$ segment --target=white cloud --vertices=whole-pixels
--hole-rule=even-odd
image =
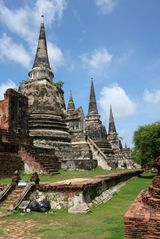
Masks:
[[[52,69],[56,71],[56,69],[64,64],[64,57],[62,52],[60,48],[57,47],[57,46],[50,42],[48,42],[48,53],[51,66],[53,66],[54,69]]]
[[[45,24],[48,25],[56,21],[61,19],[66,5],[66,1],[64,0],[38,0],[34,1],[32,0],[30,5],[24,5],[24,7],[16,10],[12,9],[9,9],[4,3],[4,1],[0,0],[0,20],[7,26],[9,30],[17,34],[25,40],[29,42],[33,42],[35,38],[35,33],[39,24],[40,24],[42,12],[46,17],[45,18]]]
[[[118,0],[96,0],[96,4],[99,9],[99,10],[102,14],[106,14],[111,13],[114,9],[117,3],[116,1]]]
[[[109,87],[104,87],[101,92],[101,96],[99,100],[100,105],[103,111],[102,114],[104,114],[108,119],[109,113],[109,105],[112,105],[113,113],[114,111],[114,116],[117,118],[121,118],[129,116],[134,114],[135,108],[135,104],[129,97],[126,93],[118,84],[114,84]]]
[[[105,71],[111,62],[112,60],[112,56],[108,51],[106,48],[99,48],[101,49],[96,49],[90,54],[83,54],[81,57],[82,63],[84,68],[85,68],[91,73],[101,73]]]
[[[154,104],[157,105],[155,104],[160,104],[160,89],[155,90],[152,92],[151,92],[147,89],[145,89],[144,94],[144,101],[148,103]]]
[[[35,10],[35,15],[33,14],[34,15],[36,20],[38,23],[39,25],[39,19],[42,14],[45,16],[46,16],[45,21],[47,24],[51,24],[51,23],[56,21],[57,20],[61,20],[65,8],[67,3],[66,4],[66,0],[36,0],[34,8]]]
[[[31,16],[31,12],[33,12],[28,7],[20,8],[16,10],[9,9],[4,3],[3,1],[0,1],[0,19],[8,28],[11,32],[15,33],[25,40],[31,42],[32,42],[35,37],[34,30],[34,22]]]
[[[0,39],[0,53],[1,51],[0,57],[3,61],[3,59],[8,59],[8,60],[16,62],[20,64],[24,67],[28,69],[29,69],[31,62],[31,57],[29,53],[24,47],[23,45],[15,43],[12,39],[5,34],[4,33]]]
[[[4,99],[4,94],[8,88],[12,88],[13,89],[17,88],[16,84],[11,80],[10,80],[5,83],[0,84],[0,100]]]
[[[27,56],[27,52],[33,59],[33,51],[35,55],[37,40],[37,35],[41,19],[40,15],[44,14],[45,18],[45,25],[49,25],[57,21],[61,20],[62,16],[63,16],[63,12],[66,6],[66,0],[47,0],[25,1],[25,4],[23,8],[15,9],[17,10],[8,8],[4,1],[0,0],[0,21],[7,26],[8,30],[24,40],[28,46],[28,51],[21,44],[20,48],[20,56],[15,54],[18,46],[14,39],[15,38],[8,37],[8,39],[3,37],[1,38],[1,42],[3,45],[3,57],[21,64],[23,66],[28,67],[29,60]],[[58,48],[54,43],[50,43],[49,49],[52,52],[48,54],[51,55],[51,63],[53,62],[57,65],[53,66],[56,68],[62,65],[63,61],[63,54],[60,48]],[[4,51],[4,47],[6,44],[5,39],[12,41],[12,43],[16,48],[11,57],[8,57],[8,52],[6,48],[6,54]],[[23,56],[27,57],[26,58],[26,64],[23,60]],[[53,59],[53,53],[55,53],[54,58],[54,62]],[[22,64],[20,61],[20,58],[22,58]],[[17,61],[17,55],[19,59]]]

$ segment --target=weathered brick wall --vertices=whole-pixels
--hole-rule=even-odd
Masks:
[[[40,174],[43,173],[44,173],[44,171],[42,165],[37,162],[36,161],[34,156],[28,153],[26,149],[24,148],[20,148],[19,153],[19,154],[21,157],[24,163],[24,169],[26,173],[31,173],[35,172],[36,169],[36,172]]]
[[[28,137],[28,133],[27,112],[28,102],[27,98],[22,95],[14,90],[12,89],[8,89],[5,94],[4,96],[4,100],[0,101],[0,166],[1,164],[0,171],[0,175],[1,177],[6,176],[12,176],[15,170],[18,170],[23,171],[24,169],[24,164],[19,155],[18,157],[18,149],[20,144],[25,144],[25,143],[29,144],[31,140],[30,141]]]
[[[16,154],[14,153],[4,152],[0,152],[0,166],[1,164],[0,171],[0,177],[13,176],[15,170],[23,171],[24,169],[24,164],[20,157]]]
[[[26,97],[12,89],[8,89],[5,94],[4,97],[5,97],[4,100],[0,101],[0,128],[10,130],[16,132],[20,132],[24,134],[27,134],[28,130],[28,121],[27,123],[28,118],[27,117],[28,101],[27,97]]]
[[[28,105],[28,101],[27,97],[26,97],[12,89],[8,89],[5,94],[5,98],[9,98],[9,129],[13,130],[13,131],[25,134],[27,134],[28,130],[28,119],[27,115]]]
[[[24,163],[24,168],[26,173],[34,173],[35,171],[40,174],[47,174],[45,173],[52,174],[57,174],[60,169],[61,164],[60,163],[58,159],[55,155],[54,153],[54,149],[37,148],[33,146],[28,148],[22,147],[20,148],[19,152],[18,152],[22,159]]]

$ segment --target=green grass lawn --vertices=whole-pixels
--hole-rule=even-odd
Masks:
[[[127,170],[116,169],[112,170],[105,170],[100,168],[96,168],[96,169],[88,171],[84,170],[80,171],[79,170],[71,171],[60,170],[60,173],[56,175],[53,176],[49,175],[39,175],[41,183],[42,182],[53,182],[70,179],[73,178],[91,178],[96,176],[97,175],[107,174],[111,173],[127,171]],[[9,184],[7,183],[11,182],[11,178],[1,178],[0,180],[0,184]],[[31,176],[32,175],[22,174],[21,173],[21,178],[24,180],[29,181]]]
[[[123,216],[126,211],[137,195],[141,190],[147,188],[151,181],[152,180],[150,176],[153,176],[153,173],[149,173],[151,174],[143,175],[146,177],[135,177],[129,180],[124,187],[121,188],[120,192],[116,193],[111,200],[97,207],[93,207],[90,213],[86,214],[78,214],[74,215],[70,214],[65,210],[55,211],[54,210],[46,214],[40,213],[20,214],[16,212],[12,215],[7,217],[1,218],[0,227],[0,238],[5,238],[42,239],[86,239],[122,239],[124,236],[124,231]],[[71,177],[87,177],[85,172],[78,172],[78,176],[76,172],[72,172]],[[68,173],[67,171],[63,179],[62,175],[56,176],[57,177],[61,177],[62,180],[70,177]],[[90,173],[94,176],[94,172]]]

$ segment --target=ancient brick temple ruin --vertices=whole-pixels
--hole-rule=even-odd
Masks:
[[[6,176],[13,175],[13,173],[17,168],[20,170],[24,170],[24,165],[22,161],[20,156],[18,155],[19,145],[22,144],[26,144],[30,145],[31,143],[29,137],[28,139],[27,131],[28,133],[27,115],[28,101],[26,97],[21,95],[21,94],[11,89],[8,89],[5,94],[4,96],[4,100],[0,101],[0,165],[1,163],[0,171],[0,175],[2,176]]]
[[[158,175],[153,178],[152,186],[151,184],[148,189],[148,190],[145,191],[140,193],[136,199],[132,204],[128,211],[125,215],[124,219],[125,223],[125,239],[156,239],[160,238],[160,156],[159,156],[156,161],[155,166],[156,167],[158,171]]]
[[[12,166],[12,172],[15,169],[14,164],[18,160],[17,168],[22,169],[30,173],[36,171],[40,173],[56,173],[61,167],[65,169],[85,169],[89,170],[94,168],[98,165],[106,169],[117,168],[134,168],[135,166],[130,156],[130,148],[123,148],[117,133],[113,116],[112,109],[110,107],[110,117],[108,134],[105,126],[101,122],[97,107],[93,81],[91,81],[91,85],[88,114],[85,118],[82,107],[76,108],[71,94],[70,97],[67,111],[65,106],[63,89],[60,84],[53,81],[54,74],[50,66],[47,49],[47,45],[44,22],[42,22],[40,28],[37,50],[33,66],[29,74],[29,79],[21,83],[18,92],[10,89],[6,92],[4,100],[0,102],[0,160],[5,162],[8,172]],[[10,159],[12,159],[13,153],[16,159],[9,165]]]
[[[40,173],[57,173],[60,168],[60,163],[54,153],[54,149],[46,148],[38,148],[33,145],[33,141],[28,132],[28,101],[27,97],[16,91],[12,89],[8,89],[4,96],[4,100],[0,101],[0,162],[2,166],[0,168],[0,176],[8,176],[13,175],[14,171],[17,170],[24,171],[30,173],[36,171]]]

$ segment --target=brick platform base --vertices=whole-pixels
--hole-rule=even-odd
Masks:
[[[136,199],[132,204],[127,212],[124,217],[125,229],[125,239],[156,239],[160,238],[160,209],[156,208],[154,208],[142,202],[142,198],[143,192],[141,192]]]

